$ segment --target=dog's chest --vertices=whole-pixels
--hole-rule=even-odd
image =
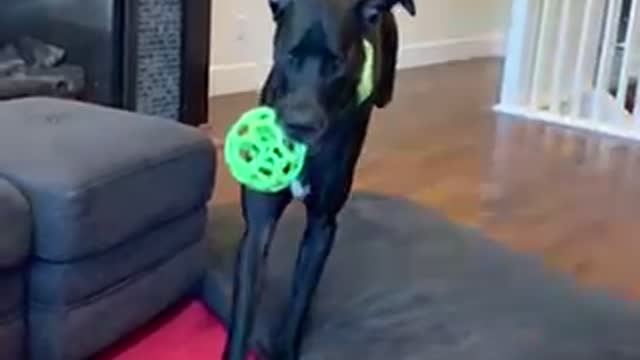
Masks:
[[[331,194],[344,192],[344,188],[349,188],[353,177],[354,168],[360,155],[368,124],[370,109],[365,108],[366,111],[353,111],[350,118],[344,119],[343,126],[337,128],[335,132],[330,132],[323,142],[320,152],[307,158],[305,168],[299,178],[290,185],[289,190],[296,200],[303,201],[318,197],[324,197]]]
[[[310,193],[311,189],[310,185],[305,183],[304,180],[299,179],[295,179],[290,186],[290,190],[292,195],[294,199],[301,201],[303,201]]]

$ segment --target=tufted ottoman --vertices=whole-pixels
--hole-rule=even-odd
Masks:
[[[0,360],[19,360],[24,358],[24,348],[26,332],[24,300],[25,293],[27,264],[30,246],[30,218],[29,209],[26,199],[7,181],[0,179]]]
[[[203,235],[206,218],[206,205],[213,189],[215,170],[215,150],[208,138],[195,129],[167,120],[70,101],[40,98],[0,102],[0,174],[16,185],[29,201],[33,219],[33,245],[29,279],[29,349],[31,359],[62,360],[86,359],[122,338],[186,295],[202,276],[204,267]]]

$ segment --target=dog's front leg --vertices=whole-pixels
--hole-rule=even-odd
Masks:
[[[304,238],[299,250],[294,276],[293,285],[287,308],[280,327],[275,336],[273,360],[295,360],[299,359],[302,340],[302,333],[311,302],[321,278],[328,257],[332,249],[336,230],[336,221],[335,216],[309,216]]]
[[[276,225],[284,210],[291,199],[289,193],[271,194],[261,194],[243,188],[242,197],[243,216],[246,226],[237,256],[234,279],[234,288],[229,335],[223,356],[223,360],[245,360],[248,352],[248,341],[252,331],[255,318],[256,306],[262,282],[264,265],[269,246],[275,230]]]

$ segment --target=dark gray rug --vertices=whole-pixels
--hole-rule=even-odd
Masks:
[[[535,259],[508,252],[475,231],[452,224],[437,213],[403,200],[357,193],[343,212],[337,244],[318,295],[305,342],[303,360],[365,359],[370,360],[504,360],[511,359],[534,360],[640,360],[640,312],[636,307],[600,293],[579,289],[568,279],[545,271]],[[255,339],[263,338],[268,325],[274,323],[280,313],[289,285],[289,279],[304,221],[303,212],[295,206],[283,219],[270,258],[268,285],[260,313]],[[234,250],[242,228],[237,209],[213,209],[210,237],[213,268],[207,294],[220,314],[227,310],[216,292],[220,285],[228,297],[231,287],[231,273]]]

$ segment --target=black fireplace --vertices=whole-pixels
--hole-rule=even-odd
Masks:
[[[194,125],[207,122],[209,46],[210,36],[210,0],[2,0],[0,7],[0,46],[11,54],[24,52],[25,44],[37,44],[27,48],[26,52],[53,56],[63,54],[64,58],[46,71],[40,70],[33,60],[13,80],[28,79],[32,75],[55,74],[44,79],[56,79],[61,76],[69,76],[66,72],[75,70],[76,81],[68,95],[85,101],[163,117]],[[61,90],[57,82],[51,91]],[[77,69],[82,72],[80,80]],[[47,91],[40,88],[36,91]]]

